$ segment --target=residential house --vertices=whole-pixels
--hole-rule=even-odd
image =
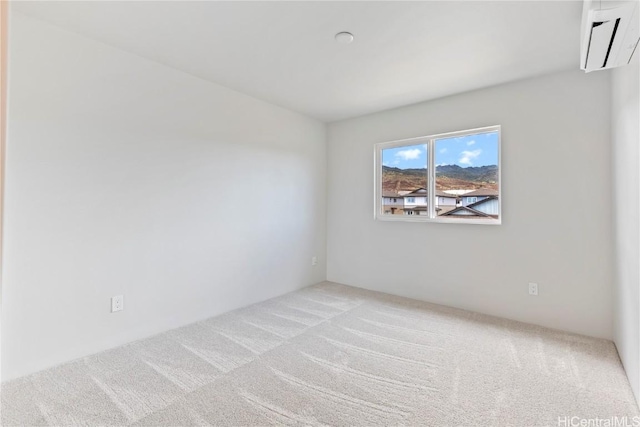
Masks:
[[[404,195],[404,211],[406,215],[428,215],[428,208],[427,203],[428,197],[426,188],[419,188]]]
[[[479,189],[464,194],[460,196],[461,201],[460,206],[468,206],[477,202],[493,196],[494,197],[498,197],[498,190],[490,189]]]
[[[446,193],[446,192],[438,190],[436,190],[436,206],[456,206],[456,200],[459,198],[454,194]]]
[[[412,191],[391,192],[387,191],[383,192],[382,199],[384,214],[426,215],[428,215],[428,194],[426,188],[419,188]],[[454,194],[447,193],[443,191],[436,190],[436,209],[438,215],[453,210],[458,205],[460,198]]]
[[[383,209],[385,214],[403,214],[404,210],[404,202],[403,200],[404,196],[396,192],[392,191],[385,191],[382,198],[383,200]]]
[[[444,213],[438,215],[443,216],[447,216],[454,217],[459,216],[467,218],[471,217],[484,218],[497,218],[499,210],[498,211],[499,203],[498,197],[494,196],[488,196],[490,197],[485,197],[481,200],[466,206],[463,205]]]
[[[436,215],[441,216],[459,216],[484,218],[488,217],[497,218],[499,203],[497,190],[487,189],[480,189],[460,195],[451,194],[440,190],[436,190]],[[426,188],[420,188],[402,194],[398,192],[383,192],[383,204],[384,214],[401,215],[414,215],[423,216],[429,214],[428,205],[428,193]]]

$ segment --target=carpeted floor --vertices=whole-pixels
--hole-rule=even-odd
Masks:
[[[519,426],[558,425],[558,418],[575,417],[586,419],[639,416],[639,412],[612,342],[581,336],[330,283],[325,283],[70,363],[8,383],[2,386],[2,420],[4,426],[131,425],[140,426],[243,425],[310,425]]]

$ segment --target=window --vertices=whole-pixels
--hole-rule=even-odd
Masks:
[[[375,149],[375,218],[385,220],[402,220],[455,223],[501,224],[500,153],[500,125],[482,128],[376,144]],[[397,198],[399,207],[391,211],[384,209],[385,198]]]

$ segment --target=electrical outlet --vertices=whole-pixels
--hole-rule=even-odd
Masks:
[[[311,260],[311,264],[312,266],[316,266],[318,262],[317,258],[315,255]]]
[[[528,286],[529,291],[529,295],[536,296],[538,295],[538,284],[536,283],[529,283]]]
[[[123,295],[118,295],[111,298],[111,313],[121,311],[125,308],[124,307]]]

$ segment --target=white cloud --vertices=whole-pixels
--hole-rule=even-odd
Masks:
[[[439,153],[443,154],[447,152],[447,148],[443,148],[439,150]]]
[[[476,150],[470,151],[462,151],[461,156],[459,160],[459,163],[468,165],[472,165],[472,161],[478,157],[482,152],[481,148]]]
[[[475,140],[471,140],[467,142],[467,146],[470,146],[475,144],[476,142]]]
[[[410,149],[399,151],[395,154],[396,157],[400,157],[404,160],[413,160],[419,158],[421,154],[421,150],[416,148],[417,149]]]

